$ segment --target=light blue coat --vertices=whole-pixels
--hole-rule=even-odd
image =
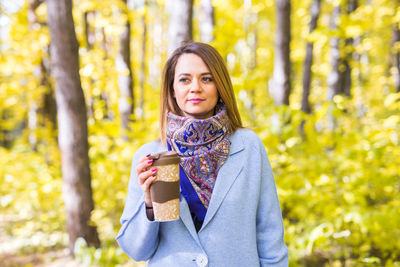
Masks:
[[[172,222],[154,222],[147,219],[143,195],[137,181],[135,167],[139,158],[148,154],[167,150],[158,140],[142,146],[134,155],[126,203],[121,219],[122,226],[116,239],[120,246],[126,254],[136,261],[149,261],[147,266],[158,266],[162,267],[175,266],[252,266],[288,266],[288,250],[284,243],[283,226],[282,217],[271,167],[263,144],[257,135],[250,130],[242,129],[236,131],[231,137],[231,144],[229,157],[219,171],[204,222],[198,233],[196,232],[186,200],[182,196],[180,202],[180,219]]]

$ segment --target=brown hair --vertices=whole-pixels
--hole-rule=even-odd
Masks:
[[[164,66],[161,92],[160,97],[160,138],[163,144],[166,144],[167,117],[169,111],[177,115],[184,116],[178,105],[174,97],[174,90],[173,86],[175,73],[175,68],[179,57],[183,54],[195,54],[200,57],[209,69],[215,81],[220,100],[225,104],[230,124],[229,129],[232,133],[238,129],[243,128],[239,112],[237,106],[231,80],[223,59],[216,49],[208,44],[197,42],[189,42],[176,49],[169,58]]]

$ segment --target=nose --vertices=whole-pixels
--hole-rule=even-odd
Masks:
[[[190,88],[190,92],[199,92],[201,89],[201,85],[199,79],[195,78],[192,81]]]

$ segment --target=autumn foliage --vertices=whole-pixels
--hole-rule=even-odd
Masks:
[[[285,240],[290,252],[290,266],[400,266],[400,94],[397,87],[399,76],[397,65],[400,49],[400,42],[394,38],[394,32],[399,30],[400,8],[396,1],[383,0],[359,1],[356,9],[350,13],[343,11],[337,19],[337,30],[330,26],[331,15],[336,5],[346,6],[347,1],[322,1],[317,27],[309,34],[311,1],[292,0],[290,57],[291,63],[291,84],[290,105],[276,106],[269,92],[268,81],[272,78],[274,57],[275,8],[274,1],[215,0],[214,45],[226,60],[245,125],[255,131],[263,140],[273,168],[285,225]],[[133,1],[129,6],[118,0],[74,1],[73,15],[79,45],[80,75],[87,108],[89,153],[94,205],[90,223],[97,226],[102,246],[97,249],[86,246],[84,240],[78,238],[75,250],[77,259],[90,265],[111,266],[130,262],[113,241],[120,227],[119,220],[124,205],[133,154],[139,146],[158,137],[159,91],[162,67],[168,52],[167,24],[168,20],[164,1]],[[52,63],[49,51],[50,40],[45,3],[41,4],[32,12],[28,1],[19,1],[18,8],[12,8],[0,1],[1,9],[0,85],[0,261],[7,255],[25,255],[63,248],[68,245],[64,204],[62,194],[61,163],[57,140],[56,110],[54,105],[54,79],[51,75]],[[118,76],[122,70],[116,67],[120,36],[128,19],[131,24],[131,64],[133,75],[134,112],[130,118],[129,128],[124,127],[119,110]],[[339,38],[341,57],[347,60],[351,69],[351,90],[349,95],[341,93],[329,100],[327,79],[332,70],[330,39]],[[310,96],[311,113],[301,112],[303,65],[308,41],[314,46]],[[193,17],[193,40],[200,40],[199,1],[195,1]],[[352,37],[353,43],[345,42]]]

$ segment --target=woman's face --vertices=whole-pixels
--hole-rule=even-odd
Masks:
[[[205,119],[213,116],[214,108],[216,106],[218,99],[218,93],[214,79],[210,71],[201,58],[195,54],[189,53],[180,55],[175,68],[175,73],[173,86],[174,92],[174,97],[179,107],[185,116],[197,119]]]

